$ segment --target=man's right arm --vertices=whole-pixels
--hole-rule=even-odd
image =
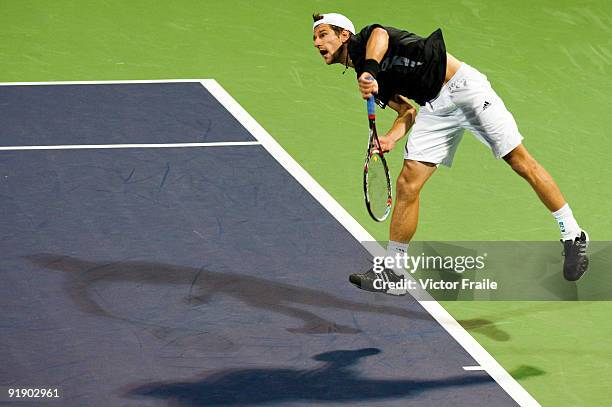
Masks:
[[[359,76],[358,81],[360,91],[363,99],[367,99],[373,94],[378,93],[378,86],[377,82],[370,79],[371,78],[375,79],[379,69],[378,65],[382,60],[388,49],[389,41],[389,36],[386,30],[380,27],[377,27],[372,30],[367,42],[366,47],[364,72]]]

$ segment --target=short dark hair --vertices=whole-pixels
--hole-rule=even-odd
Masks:
[[[328,24],[336,34],[339,37],[343,30],[347,30],[343,28],[335,25],[329,24]],[[318,13],[313,13],[312,18],[313,16],[313,22],[315,22],[323,19],[324,17],[322,14]],[[351,34],[349,30],[349,34],[352,35],[352,32]]]

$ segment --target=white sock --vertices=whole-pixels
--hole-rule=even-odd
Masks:
[[[404,243],[393,241],[389,241],[387,247],[385,257],[391,257],[395,258],[398,253],[402,255],[407,253],[408,249],[409,243]],[[396,275],[401,276],[405,276],[408,274],[407,270],[401,269],[393,266],[392,270]]]
[[[572,240],[577,237],[581,235],[581,229],[578,224],[574,217],[570,206],[566,203],[562,208],[552,214],[557,221],[561,232],[562,240]]]

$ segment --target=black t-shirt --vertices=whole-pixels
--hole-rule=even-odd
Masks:
[[[388,49],[380,64],[380,71],[377,76],[379,91],[376,99],[383,108],[394,94],[400,94],[415,101],[422,105],[436,97],[443,84],[446,71],[446,50],[441,30],[436,30],[429,37],[425,38],[409,32],[390,27],[373,24],[365,27],[358,33],[351,38],[348,47],[349,54],[359,78],[363,70],[365,59],[366,44],[374,28],[381,27],[389,33],[389,42]]]

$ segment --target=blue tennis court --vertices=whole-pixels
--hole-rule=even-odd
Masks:
[[[0,289],[1,386],[60,386],[64,396],[59,405],[184,406],[243,405],[476,406],[527,405],[523,394],[510,396],[473,357],[417,302],[409,298],[393,298],[359,291],[348,283],[347,274],[368,269],[372,257],[338,215],[330,211],[285,156],[278,157],[273,142],[259,138],[253,120],[230,110],[213,82],[173,82],[0,86],[0,270],[3,279]]]

